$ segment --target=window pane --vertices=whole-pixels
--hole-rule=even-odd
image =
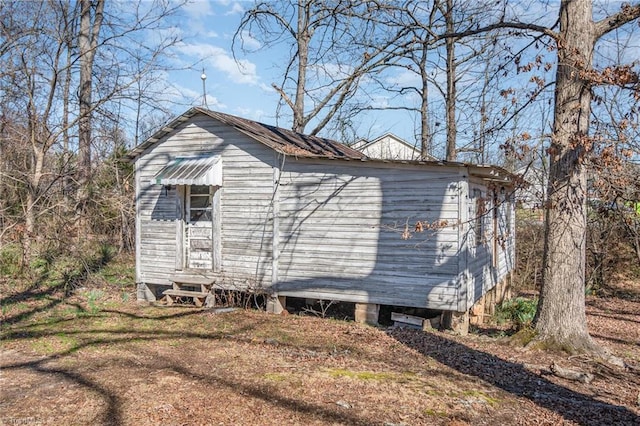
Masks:
[[[190,200],[190,204],[191,208],[203,208],[210,207],[212,203],[211,197],[208,195],[199,195],[195,196],[191,196]]]
[[[190,222],[208,221],[212,221],[212,214],[211,210],[191,210],[190,213]]]
[[[209,194],[210,192],[210,186],[202,185],[192,185],[191,188],[191,194]]]

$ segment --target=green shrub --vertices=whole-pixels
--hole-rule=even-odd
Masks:
[[[518,297],[516,298],[505,301],[497,307],[496,316],[498,323],[511,323],[516,330],[519,330],[530,327],[534,319],[538,303],[538,299],[536,298],[531,299],[523,297]]]

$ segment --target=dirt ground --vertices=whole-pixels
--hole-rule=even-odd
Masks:
[[[442,332],[373,327],[346,321],[294,315],[273,315],[254,310],[217,311],[191,308],[142,305],[116,292],[81,289],[68,298],[56,290],[33,288],[16,293],[2,287],[2,337],[0,357],[0,425],[371,425],[640,425],[640,298],[633,292],[617,297],[588,299],[589,327],[594,338],[628,363],[627,368],[616,367],[584,357],[522,350],[496,330],[481,329],[463,338]],[[589,384],[559,378],[547,370],[552,363],[595,375]]]

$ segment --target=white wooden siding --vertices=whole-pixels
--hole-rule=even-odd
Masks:
[[[137,278],[140,283],[170,285],[169,278],[181,264],[182,249],[176,243],[180,230],[179,191],[175,187],[167,192],[159,185],[150,184],[153,176],[176,156],[209,153],[222,156],[223,185],[216,193],[219,212],[215,226],[220,237],[219,252],[212,255],[220,260],[220,268],[211,274],[219,277],[218,286],[233,289],[272,286],[280,295],[453,310],[464,310],[513,268],[513,231],[498,252],[497,267],[493,269],[490,245],[476,247],[473,231],[472,188],[480,188],[486,196],[486,186],[480,181],[470,185],[465,166],[416,165],[333,160],[284,158],[267,147],[208,117],[197,114],[143,153],[136,162],[137,210]],[[414,232],[417,221],[431,223],[445,220],[449,224],[442,229]],[[492,221],[490,217],[484,224],[489,242],[492,235]],[[499,226],[505,229],[507,222],[504,210],[499,217]],[[412,236],[408,239],[401,238],[406,228]]]
[[[453,227],[458,222],[458,170],[454,168],[429,169],[412,167],[396,168],[375,168],[357,163],[319,162],[290,160],[281,170],[280,189],[280,252],[277,290],[280,294],[384,304],[456,309],[458,289],[457,275],[458,229]],[[446,220],[453,226],[436,231],[414,232],[416,222]],[[412,234],[411,239],[401,239],[406,226]]]
[[[488,191],[486,186],[475,182],[471,187],[470,195],[474,189],[479,189],[486,202],[486,212],[483,218],[484,232],[483,244],[475,246],[475,229],[471,225],[471,232],[469,240],[470,244],[468,264],[469,272],[467,301],[470,306],[502,280],[513,270],[515,261],[515,213],[512,204],[505,204],[505,194],[498,194],[498,203],[494,206],[494,196],[492,191]],[[474,219],[477,215],[475,208],[475,199],[471,196],[469,200],[469,224],[473,225]],[[494,209],[497,209],[497,229],[494,229]],[[493,244],[497,236],[498,240],[497,249],[494,254]],[[511,215],[511,221],[507,221],[507,214]]]
[[[176,248],[176,238],[177,192],[175,188],[165,197],[162,186],[149,183],[153,176],[173,158],[186,154],[211,153],[223,156],[223,183],[218,201],[220,205],[221,261],[219,276],[230,286],[241,289],[247,286],[269,286],[271,282],[271,247],[272,229],[265,225],[271,222],[270,203],[273,189],[272,176],[273,151],[230,128],[204,116],[196,116],[175,130],[141,155],[137,161],[138,177],[138,206],[140,213],[140,224],[138,280],[149,284],[169,285],[168,277],[175,273],[176,257],[180,253]]]

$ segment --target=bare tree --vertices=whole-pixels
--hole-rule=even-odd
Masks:
[[[381,105],[369,104],[363,105],[360,111],[377,110],[402,110],[415,113],[418,124],[417,137],[423,158],[433,155],[437,128],[445,128],[445,137],[441,144],[446,152],[443,157],[451,161],[457,159],[457,142],[458,124],[463,118],[466,131],[471,123],[469,110],[479,90],[487,90],[496,79],[496,73],[488,71],[496,66],[497,36],[477,35],[473,37],[447,37],[468,30],[495,17],[503,6],[490,8],[470,1],[437,0],[430,2],[410,0],[386,7],[387,18],[386,25],[398,32],[400,28],[407,28],[410,32],[396,42],[407,48],[396,51],[399,55],[386,62],[384,69],[378,69],[374,75],[368,76],[368,82],[374,81],[386,96],[391,95],[389,102]],[[459,106],[460,95],[457,91],[458,82],[463,78],[468,80],[480,68],[485,69],[484,88],[477,84],[473,85],[474,89],[464,92],[463,106]],[[415,75],[415,79],[399,78],[400,73]],[[463,152],[477,152],[478,148],[465,146]],[[488,125],[483,134],[491,131]],[[478,133],[474,127],[473,133]]]
[[[446,101],[446,119],[447,131],[446,154],[446,160],[451,161],[456,161],[456,143],[457,133],[456,110],[456,70],[455,51],[456,37],[448,37],[446,40],[446,60],[447,78]],[[446,23],[446,32],[450,34],[455,32],[453,13],[453,0],[446,0],[446,6],[442,7]]]
[[[594,22],[591,0],[562,0],[559,13],[560,27],[555,37],[558,45],[558,63],[557,67],[553,131],[550,150],[550,167],[547,212],[545,232],[545,253],[543,263],[543,283],[536,323],[539,339],[577,350],[597,350],[587,331],[585,309],[585,245],[587,190],[587,159],[594,140],[589,135],[592,85],[598,82],[604,83],[623,84],[628,77],[614,71],[611,79],[606,81],[601,78],[602,74],[592,69],[593,53],[596,42],[606,34],[640,16],[640,5],[631,6],[625,5],[620,12]]]
[[[1,191],[6,191],[13,205],[2,208],[3,218],[2,233],[11,228],[24,227],[21,237],[25,258],[30,259],[34,242],[63,238],[69,232],[53,226],[54,212],[57,225],[66,226],[70,218],[65,216],[64,197],[69,185],[60,183],[64,178],[72,176],[76,158],[84,165],[86,178],[91,169],[91,145],[94,141],[94,118],[121,122],[120,110],[135,107],[131,104],[142,97],[134,95],[136,82],[165,69],[160,58],[177,39],[168,32],[150,42],[146,37],[149,31],[165,28],[164,18],[174,13],[179,5],[162,2],[155,4],[138,4],[125,10],[116,10],[117,3],[107,3],[83,2],[76,6],[66,1],[33,3],[9,2],[0,3],[0,29],[2,33],[0,52],[3,64],[0,76],[3,124],[0,128],[3,157]],[[132,55],[138,60],[145,58],[143,69],[130,67]],[[97,87],[90,82],[97,76],[102,84]],[[78,134],[83,142],[73,140],[73,134]],[[104,36],[98,38],[98,28],[104,30]],[[14,214],[16,207],[23,209],[20,215]],[[85,20],[80,30],[83,12]],[[89,56],[91,64],[84,63]]]
[[[312,121],[315,126],[307,133],[316,134],[343,110],[346,103],[354,97],[362,78],[385,66],[387,62],[406,50],[407,46],[397,43],[408,31],[407,27],[391,33],[379,30],[384,24],[383,18],[386,8],[385,4],[363,0],[349,2],[333,1],[291,0],[279,3],[261,2],[246,12],[234,37],[234,53],[240,48],[249,51],[243,41],[248,36],[260,39],[262,49],[285,43],[290,46],[291,53],[283,74],[282,83],[272,85],[280,95],[282,104],[291,110],[293,131],[303,132]]]
[[[80,21],[78,37],[79,75],[79,87],[78,94],[79,106],[78,129],[78,168],[77,172],[79,188],[78,195],[78,213],[82,215],[88,194],[88,186],[91,175],[91,120],[92,100],[93,66],[102,24],[105,4],[104,0],[80,0]]]
[[[635,100],[639,98],[638,74],[629,66],[616,64],[597,71],[593,66],[593,53],[596,43],[610,32],[640,17],[640,5],[624,5],[618,12],[594,22],[591,0],[562,0],[559,10],[558,30],[533,23],[500,20],[496,22],[446,34],[440,37],[459,40],[470,36],[507,29],[526,32],[537,32],[554,40],[557,59],[553,124],[549,154],[548,200],[546,204],[545,245],[543,264],[543,282],[536,324],[539,341],[573,351],[601,351],[592,341],[586,328],[585,299],[585,250],[587,179],[590,158],[600,138],[589,135],[592,88],[602,84],[620,85],[636,91]],[[536,62],[518,67],[519,71],[531,69]],[[541,89],[547,85],[539,82]]]

